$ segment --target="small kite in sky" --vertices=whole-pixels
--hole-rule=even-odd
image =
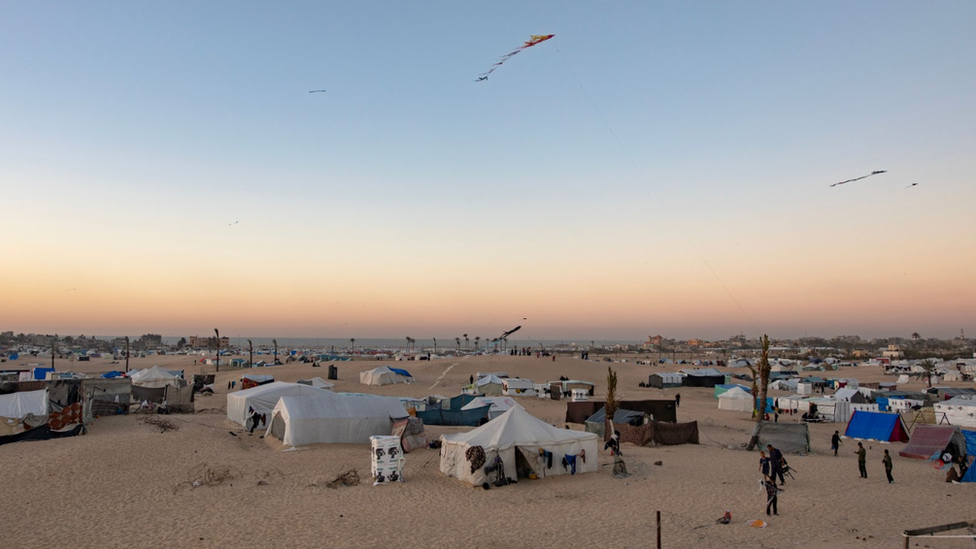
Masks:
[[[236,222],[230,223],[229,222],[228,226],[235,225],[239,223],[239,221],[234,221]]]
[[[916,182],[909,185],[910,186],[904,187],[907,189],[918,185],[918,183]]]
[[[855,178],[835,183],[829,186],[832,187],[860,180],[876,175],[887,173],[886,170],[878,170],[872,172],[869,174]]]
[[[309,93],[318,93],[325,92],[328,90],[322,89],[318,89],[316,90],[310,90]]]
[[[506,61],[523,50],[541,43],[554,37],[554,34],[548,35],[530,35],[530,40],[526,42],[521,46],[501,57],[498,62],[494,63],[491,68],[477,77],[476,82],[481,82],[486,81],[491,74]]]

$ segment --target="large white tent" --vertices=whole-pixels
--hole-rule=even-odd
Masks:
[[[574,460],[576,473],[596,472],[598,468],[598,438],[596,434],[557,428],[534,417],[518,404],[504,414],[480,427],[466,433],[448,434],[441,436],[442,445],[440,467],[441,473],[475,485],[483,484],[488,478],[482,465],[473,470],[466,456],[467,449],[478,445],[484,449],[486,464],[490,464],[496,456],[500,457],[506,476],[514,478],[526,470],[531,470],[538,478],[571,473],[562,463],[564,457]],[[551,458],[540,459],[540,450],[552,453]]]
[[[152,388],[159,388],[169,386],[177,388],[184,384],[182,378],[163,368],[155,364],[153,367],[139,371],[129,376],[133,385],[141,387]]]
[[[374,369],[360,372],[360,383],[366,385],[378,385],[378,386],[397,383],[404,383],[411,382],[412,378],[403,375],[386,366],[382,366]]]
[[[471,394],[502,395],[504,388],[504,383],[502,379],[494,374],[488,374],[476,379],[475,383],[464,388],[464,392]]]
[[[332,394],[327,390],[301,384],[276,381],[271,383],[254,387],[233,393],[227,395],[227,418],[245,427],[249,408],[253,408],[257,414],[270,414],[282,396],[312,396],[324,393]]]
[[[943,420],[950,425],[960,426],[966,429],[971,429],[976,428],[976,399],[969,399],[957,396],[949,400],[934,404],[935,420],[941,423]]]
[[[407,413],[397,398],[369,396],[351,396],[324,391],[314,396],[282,396],[272,411],[267,434],[277,437],[285,444],[295,446],[319,443],[341,443],[368,444],[370,436],[391,434],[392,420],[407,417]]]
[[[751,394],[740,388],[736,387],[726,391],[719,396],[718,408],[724,410],[729,410],[743,412],[750,412],[754,410],[753,398]]]
[[[319,377],[315,377],[308,380],[298,380],[299,384],[309,385],[313,387],[327,389],[332,390],[335,386],[334,384]]]

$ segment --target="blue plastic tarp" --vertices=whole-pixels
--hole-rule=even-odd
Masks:
[[[888,410],[889,397],[877,397],[875,402],[879,405],[879,410],[884,411]]]
[[[973,456],[976,456],[976,431],[969,431],[963,430],[962,433],[966,439],[967,451],[968,457],[969,455],[971,460]],[[972,463],[966,473],[961,480],[963,482],[976,482],[976,463]]]
[[[395,373],[406,377],[412,377],[412,376],[409,372],[404,369],[394,368],[390,367],[389,369]]]
[[[53,372],[56,370],[53,368],[45,368],[37,367],[33,369],[33,376],[35,380],[45,380],[48,372]]]
[[[119,377],[123,375],[121,372],[115,371],[113,369],[113,371],[103,374],[102,377],[108,379]]]
[[[902,422],[900,415],[875,412],[855,411],[850,420],[844,435],[851,438],[870,439],[881,441],[895,441],[908,442],[909,438],[907,431]]]

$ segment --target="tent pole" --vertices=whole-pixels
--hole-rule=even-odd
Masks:
[[[661,511],[656,511],[657,532],[656,543],[657,549],[661,549],[662,545],[661,534]]]

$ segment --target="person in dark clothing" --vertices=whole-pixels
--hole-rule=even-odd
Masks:
[[[769,516],[771,509],[773,515],[778,515],[778,510],[777,506],[778,500],[777,496],[779,491],[776,485],[769,477],[765,477],[763,483],[766,490],[767,498],[766,515]]]
[[[893,484],[892,469],[893,465],[892,460],[887,449],[884,449],[884,456],[882,461],[884,466],[888,482]]]
[[[474,384],[474,378],[472,374],[470,377],[469,375],[469,384],[472,385]]]
[[[841,443],[841,439],[839,435],[839,431],[835,431],[831,438],[831,451],[832,449],[836,458],[838,455],[838,450]]]
[[[764,478],[768,478],[770,471],[770,460],[764,451],[760,451],[760,470]]]
[[[775,485],[778,476],[781,484],[785,484],[785,479],[783,473],[783,466],[785,465],[786,461],[781,451],[775,448],[770,444],[766,446],[769,453],[771,472],[770,478]]]
[[[680,404],[680,394],[676,394],[675,397],[675,407],[678,407]]]
[[[867,478],[866,463],[866,451],[863,447],[862,443],[858,441],[858,449],[855,453],[857,454],[858,458],[858,465],[860,473],[860,478]]]

